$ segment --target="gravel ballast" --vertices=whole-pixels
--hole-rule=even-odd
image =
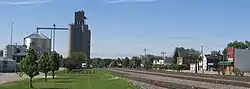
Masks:
[[[119,70],[129,72],[139,73],[144,74],[153,75],[167,77],[182,79],[197,81],[212,83],[219,84],[232,85],[242,87],[246,87],[250,88],[250,86],[249,82],[242,81],[232,80],[218,79],[214,78],[200,77],[193,76],[177,75],[172,74],[160,73],[155,72],[141,71],[132,70],[124,69],[116,69]]]
[[[139,88],[141,89],[167,89],[169,88],[165,88],[153,85],[141,82],[128,79],[128,81],[132,83],[133,85],[141,87]]]
[[[139,78],[149,79],[161,81],[174,83],[179,84],[192,86],[196,87],[200,87],[210,89],[250,89],[245,87],[241,87],[230,85],[219,84],[204,82],[190,80],[180,79],[168,77],[159,76],[155,75],[142,74],[138,73],[127,72],[118,70],[111,70],[113,71],[121,73],[126,73],[131,75],[132,76],[141,77]]]

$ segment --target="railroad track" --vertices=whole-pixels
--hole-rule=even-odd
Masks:
[[[144,71],[133,70],[118,68],[112,70],[117,70],[125,72],[140,74],[152,75],[156,76],[167,77],[171,78],[182,79],[194,81],[207,82],[207,83],[218,84],[228,85],[232,86],[230,85],[241,87],[250,88],[250,83],[248,82],[243,81],[227,80],[218,79],[208,78],[210,79],[202,77],[191,76],[189,75],[190,76],[178,75],[174,74],[160,73],[157,72],[155,73],[151,71],[152,72]]]
[[[171,74],[158,73],[156,72],[157,73],[152,72],[142,71],[129,70],[125,69],[118,69],[116,70],[120,70],[128,72],[138,73],[145,74],[154,75],[168,77],[183,79],[190,80],[205,82],[213,83],[218,84],[232,85],[242,87],[246,87],[250,88],[250,82],[241,81],[233,80],[226,80],[222,79],[210,78],[202,77],[188,76],[180,75],[182,76]]]
[[[144,71],[155,72],[162,73],[173,74],[177,75],[176,74],[178,75],[191,76],[203,77],[207,77],[217,79],[233,80],[241,81],[250,82],[250,77],[248,76],[237,76],[223,75],[208,74],[198,74],[194,73],[180,72],[165,71],[159,70],[152,70],[138,69],[129,69],[131,70]]]
[[[122,77],[136,81],[137,81],[153,85],[169,89],[206,89],[208,88],[196,87],[187,85],[177,84],[169,82],[158,81],[156,80],[147,79],[139,77],[136,77],[128,73],[123,73],[112,71],[113,73],[114,74],[118,76]]]

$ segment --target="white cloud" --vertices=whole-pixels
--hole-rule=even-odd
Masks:
[[[13,1],[14,0],[11,1],[7,0],[9,1],[5,0],[0,0],[0,4],[4,4],[13,5],[24,5],[33,4],[37,4],[48,3],[52,1],[53,0],[29,0],[19,1],[17,0]]]
[[[116,3],[129,2],[154,2],[159,0],[107,0],[108,3]]]

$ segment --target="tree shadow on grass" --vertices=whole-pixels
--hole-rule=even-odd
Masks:
[[[55,81],[52,83],[72,83],[74,81],[66,80],[63,80],[59,81]]]
[[[39,89],[70,89],[68,88],[36,88]]]
[[[63,78],[58,78],[54,79],[57,80],[52,82],[54,83],[69,83],[73,82],[71,78],[67,77],[61,77]]]
[[[69,77],[59,77],[54,79],[61,80],[67,80],[72,78]]]

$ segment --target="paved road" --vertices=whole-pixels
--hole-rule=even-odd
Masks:
[[[2,84],[10,82],[22,80],[26,78],[30,78],[26,75],[22,76],[24,77],[19,77],[19,75],[15,73],[0,73],[0,84]],[[42,73],[38,74],[40,75],[35,76],[35,78],[44,78],[44,74]],[[60,71],[64,70],[64,68],[59,68],[59,72]],[[53,76],[48,76],[48,78],[51,78]]]

